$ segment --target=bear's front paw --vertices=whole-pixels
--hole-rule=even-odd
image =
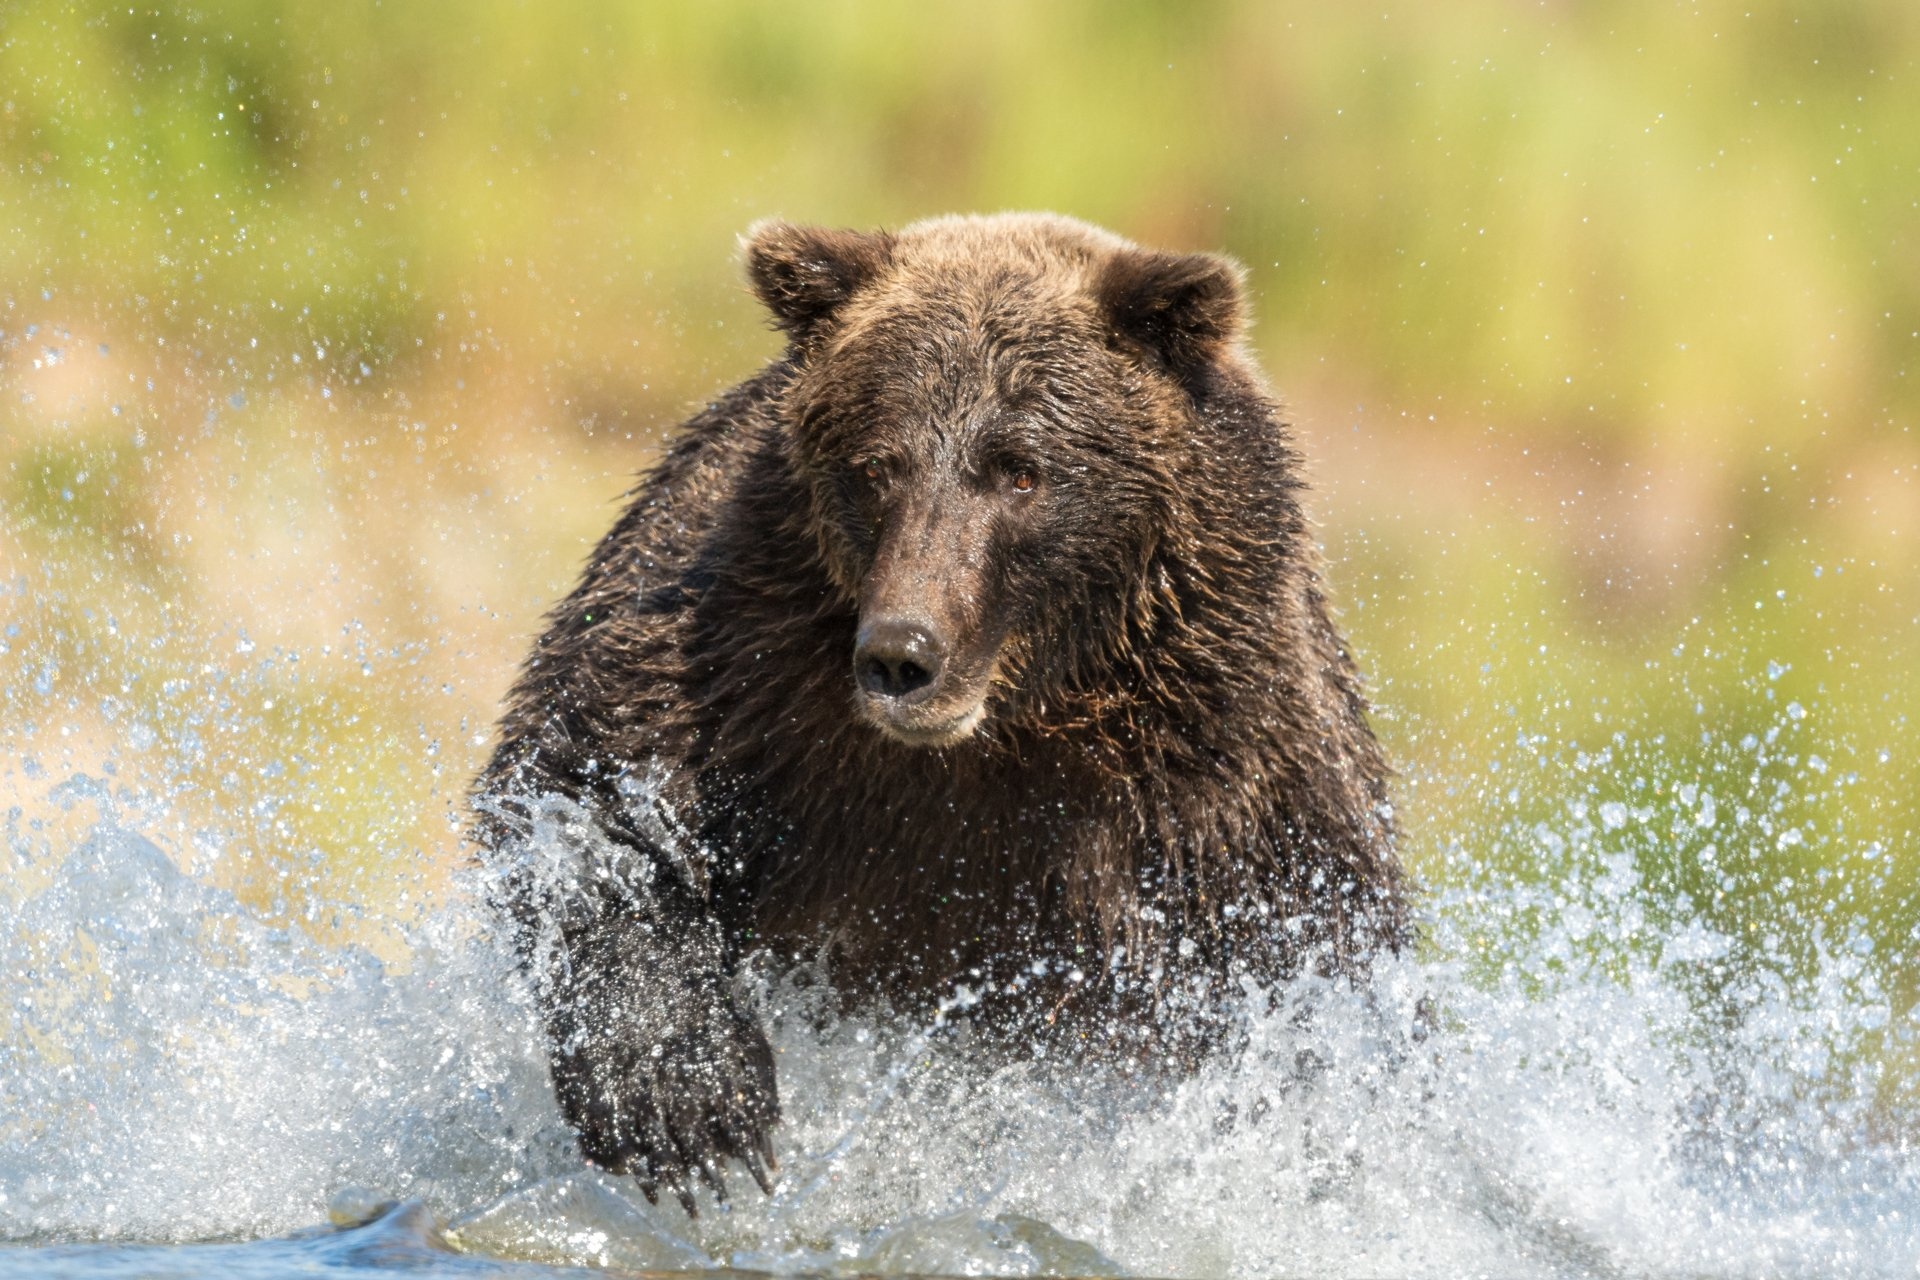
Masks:
[[[672,1191],[691,1216],[696,1210],[691,1188],[696,1174],[725,1198],[720,1166],[727,1157],[740,1160],[769,1195],[776,1163],[770,1137],[780,1115],[771,1047],[764,1032],[754,1019],[726,1001],[665,1029],[653,1040],[597,1041],[562,1049],[553,1060],[556,1091],[589,1161],[614,1173],[632,1173],[650,1202],[662,1187]]]

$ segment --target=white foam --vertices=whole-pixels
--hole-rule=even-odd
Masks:
[[[1868,956],[1809,929],[1810,962],[1767,966],[1697,919],[1654,919],[1631,859],[1602,851],[1547,888],[1482,869],[1436,900],[1430,955],[1384,966],[1370,998],[1315,982],[1245,996],[1241,1045],[1176,1087],[1032,1063],[981,1065],[958,1032],[897,1018],[839,1016],[806,980],[769,977],[758,994],[776,1042],[785,1111],[779,1192],[769,1200],[738,1173],[730,1209],[711,1202],[695,1222],[581,1166],[548,1092],[535,1018],[482,910],[459,894],[412,934],[406,971],[262,922],[231,895],[183,873],[129,821],[109,814],[26,895],[0,905],[0,962],[10,1013],[0,1045],[0,1239],[158,1241],[275,1235],[323,1221],[345,1199],[421,1198],[463,1247],[557,1264],[1017,1274],[1911,1274],[1920,1263],[1920,1160],[1872,1137],[1872,1087],[1860,1046],[1895,1018]],[[1599,820],[1528,837],[1540,843],[1632,834],[1639,819]],[[1418,1045],[1406,1037],[1422,998],[1434,1001],[1442,1029]],[[1737,962],[1736,983],[1704,1001],[1703,975]]]

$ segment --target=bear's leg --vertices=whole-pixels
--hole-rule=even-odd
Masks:
[[[744,1163],[762,1187],[771,1191],[771,1130],[780,1118],[772,1050],[764,1031],[737,999],[724,927],[670,859],[635,833],[613,834],[597,819],[568,824],[559,839],[573,846],[566,864],[538,875],[524,865],[504,875],[505,900],[536,983],[550,1038],[550,1066],[557,1098],[589,1161],[612,1172],[632,1174],[651,1201],[664,1186],[693,1214],[692,1180],[697,1176],[725,1195],[719,1166],[729,1156]]]

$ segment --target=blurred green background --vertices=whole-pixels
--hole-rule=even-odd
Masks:
[[[736,233],[762,215],[868,227],[956,209],[1055,208],[1162,246],[1228,250],[1250,268],[1256,346],[1309,451],[1335,589],[1400,767],[1408,856],[1483,955],[1498,956],[1511,911],[1472,915],[1477,893],[1516,876],[1550,887],[1628,858],[1647,937],[1611,943],[1658,957],[1663,921],[1700,917],[1791,965],[1868,955],[1893,1017],[1865,1050],[1887,1123],[1911,1131],[1920,882],[1915,719],[1920,701],[1920,7],[1905,0],[1809,4],[1100,4],[207,3],[130,8],[12,1],[0,8],[0,783],[21,884],[75,822],[48,794],[72,772],[111,777],[182,861],[315,930],[367,937],[432,901],[460,856],[459,808],[513,665],[667,429],[778,346],[737,279]]]

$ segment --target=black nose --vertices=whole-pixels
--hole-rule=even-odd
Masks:
[[[862,627],[857,640],[854,661],[856,678],[860,687],[869,694],[904,700],[929,696],[939,679],[943,666],[943,645],[937,637],[923,626],[900,619],[882,618]]]

